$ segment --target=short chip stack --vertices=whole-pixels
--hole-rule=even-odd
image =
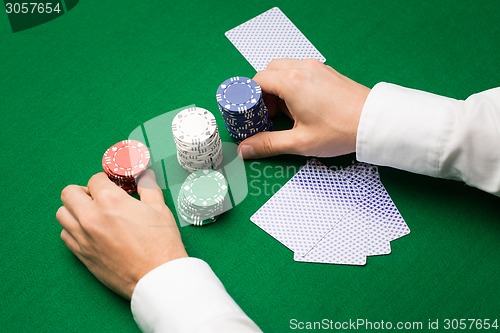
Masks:
[[[270,130],[272,126],[267,108],[262,97],[261,87],[254,81],[248,78],[239,76],[240,77],[233,77],[224,81],[218,88],[216,94],[219,109],[224,120],[227,129],[231,137],[238,143],[251,136],[257,133]]]
[[[219,171],[205,169],[196,171],[187,177],[180,190],[178,198],[178,212],[180,217],[189,224],[197,226],[201,226],[213,223],[224,210],[224,203],[227,197],[228,189],[227,183],[224,176]]]
[[[104,154],[102,160],[102,167],[108,178],[127,192],[132,193],[137,190],[136,178],[142,174],[147,168],[150,161],[150,153],[147,147],[141,142],[134,140],[123,140],[110,147]]]
[[[172,130],[174,139],[177,149],[177,157],[178,161],[183,168],[190,173],[202,169],[218,169],[221,165],[223,161],[222,145],[215,118],[212,113],[205,109],[197,107],[190,107],[183,110],[176,115],[172,122]]]

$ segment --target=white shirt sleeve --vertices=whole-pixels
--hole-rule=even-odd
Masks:
[[[417,173],[437,177],[461,180],[470,185],[491,193],[500,197],[500,88],[496,88],[472,95],[464,101],[452,99],[421,91],[386,83],[379,83],[373,87],[364,105],[357,133],[357,159],[364,162],[392,167]]]
[[[242,310],[228,294],[220,281],[205,261],[194,258],[183,258],[168,262],[156,268],[147,274],[138,282],[131,299],[131,309],[136,322],[143,332],[169,333],[186,332],[208,333],[241,332],[262,332],[252,320],[248,318]]]

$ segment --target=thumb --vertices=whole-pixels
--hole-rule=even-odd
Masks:
[[[258,133],[246,139],[239,144],[238,150],[242,155],[244,159],[254,159],[268,157],[283,154],[295,154],[297,146],[294,141],[294,129],[288,130],[270,132],[264,132]]]
[[[141,202],[158,209],[164,209],[165,204],[164,200],[163,193],[157,183],[156,180],[155,174],[153,170],[148,169],[141,175],[137,184],[137,191],[140,197]]]

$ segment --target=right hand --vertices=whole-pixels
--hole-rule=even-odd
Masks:
[[[294,154],[321,157],[331,157],[355,152],[357,131],[362,109],[370,89],[340,74],[332,68],[323,64],[317,60],[276,59],[270,62],[266,70],[258,72],[254,78],[266,95],[266,104],[272,114],[278,106],[295,121],[292,129],[283,131],[261,132],[241,142],[239,146],[239,150],[245,159],[259,158],[283,154]]]

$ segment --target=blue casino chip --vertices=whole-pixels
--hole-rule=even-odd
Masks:
[[[217,90],[216,97],[221,114],[228,132],[235,141],[239,142],[259,132],[268,131],[272,129],[272,124],[269,119],[268,110],[263,100],[260,86],[254,81],[245,77],[234,77],[224,81]]]
[[[260,86],[253,80],[245,77],[237,76],[238,77],[233,77],[226,80],[221,84],[220,84],[216,94],[217,101],[220,107],[226,110],[234,112],[244,112],[248,110],[252,110],[261,100],[262,96],[262,92]]]

